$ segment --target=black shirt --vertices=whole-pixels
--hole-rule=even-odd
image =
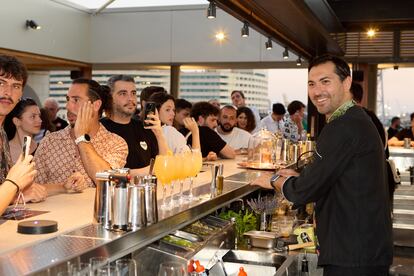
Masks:
[[[395,129],[391,127],[389,127],[387,131],[388,135],[388,139],[389,139],[395,136],[399,131],[398,129]]]
[[[59,117],[57,117],[52,123],[55,127],[55,131],[56,131],[66,128],[68,126],[68,122],[64,120]]]
[[[388,187],[386,176],[384,152],[382,142],[372,121],[360,107],[354,106],[347,110],[344,115],[325,125],[318,139],[313,162],[301,171],[300,176],[289,178],[283,186],[283,193],[288,200],[297,204],[304,204],[310,202],[316,202],[315,212],[317,225],[316,231],[320,247],[319,265],[331,265],[351,267],[366,266],[387,266],[391,264],[393,259],[392,227]]]
[[[413,141],[414,141],[414,137],[411,126],[410,128],[407,128],[403,129],[394,136],[397,138],[399,139],[397,140],[404,140],[404,138],[409,138]]]
[[[142,122],[133,118],[128,124],[120,124],[113,121],[108,118],[103,118],[100,120],[107,130],[112,132],[122,137],[126,142],[128,146],[128,152],[127,161],[125,167],[132,169],[142,168],[148,166],[151,158],[155,158],[158,153],[158,146],[156,138],[154,134],[151,130],[145,129]]]
[[[208,153],[212,151],[219,155],[220,151],[226,146],[226,142],[213,130],[208,127],[204,126],[199,126],[199,131],[200,141],[202,156],[205,157],[209,154]],[[185,137],[189,131],[189,130],[184,128],[180,131]],[[191,134],[187,140],[187,144],[192,146],[192,137]]]

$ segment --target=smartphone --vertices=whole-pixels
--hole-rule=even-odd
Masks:
[[[156,104],[153,102],[148,102],[145,104],[144,113],[144,120],[145,120],[149,119],[148,118],[147,116],[150,114],[155,114]],[[151,124],[149,124],[145,123],[145,121],[144,122],[144,126],[151,126]]]
[[[31,141],[32,137],[28,136],[24,136],[22,148],[23,156],[24,158],[30,154],[30,149]]]

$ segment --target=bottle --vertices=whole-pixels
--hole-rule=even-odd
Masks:
[[[301,262],[301,274],[299,275],[304,276],[309,276],[309,272],[308,261],[306,257],[306,254],[305,254]]]
[[[192,275],[193,272],[195,272],[194,264],[194,260],[192,258],[187,266],[187,270],[189,275]]]
[[[240,267],[239,270],[238,276],[247,276],[247,273],[245,272],[243,267]]]
[[[195,270],[197,274],[197,276],[207,276],[204,266],[201,265],[199,261],[200,260],[196,260],[195,262],[196,266]]]

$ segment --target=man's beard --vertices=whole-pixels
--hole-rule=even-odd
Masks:
[[[235,126],[231,126],[230,124],[224,124],[230,126],[227,128],[228,127],[224,127],[224,125],[220,123],[221,130],[226,133],[228,133],[232,132],[232,131],[234,127]]]
[[[126,110],[128,109],[123,109],[122,107],[116,106],[115,107],[114,111],[118,114],[116,115],[120,115],[120,116],[128,118],[133,116],[135,113],[135,109],[132,111]]]

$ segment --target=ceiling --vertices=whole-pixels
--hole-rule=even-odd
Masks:
[[[309,59],[316,55],[327,52],[345,57],[352,62],[383,63],[414,63],[414,1],[410,0],[315,0],[292,0],[288,1],[282,0],[216,0],[218,6],[241,20],[247,20],[255,28],[265,36],[270,36],[282,44],[289,47],[295,53]],[[377,36],[373,38],[367,38],[366,30],[371,27],[377,31]]]

